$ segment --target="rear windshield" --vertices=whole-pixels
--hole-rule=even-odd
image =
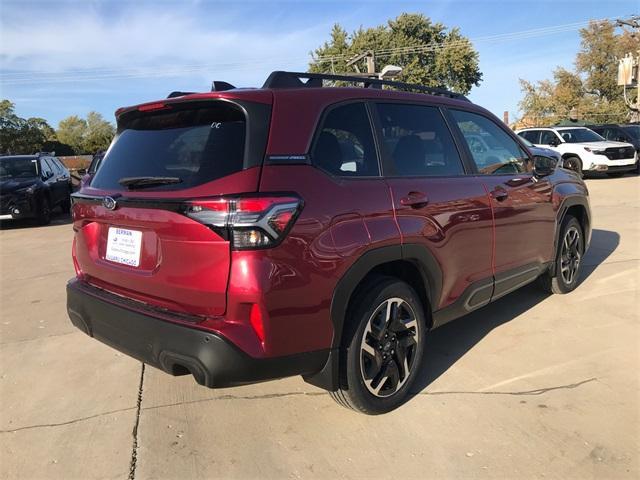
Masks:
[[[94,188],[122,190],[129,188],[122,185],[120,181],[137,177],[168,178],[172,180],[166,184],[146,184],[144,190],[177,190],[195,186],[241,171],[244,164],[246,125],[245,115],[240,108],[232,104],[220,102],[210,104],[205,107],[191,108],[176,105],[171,108],[154,112],[140,113],[136,112],[123,119],[114,142],[103,159],[91,184]]]

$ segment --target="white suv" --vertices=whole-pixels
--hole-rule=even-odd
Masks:
[[[575,171],[579,173],[593,171],[605,172],[610,176],[622,176],[626,172],[634,170],[638,159],[635,149],[632,144],[606,140],[595,132],[585,127],[549,127],[547,128],[529,128],[515,131],[517,134],[537,146],[544,146],[559,152],[562,156],[564,167]]]

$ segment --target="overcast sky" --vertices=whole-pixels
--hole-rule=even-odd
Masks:
[[[172,90],[207,91],[213,79],[227,81],[238,86],[259,86],[273,69],[306,70],[310,52],[328,39],[332,25],[337,22],[350,31],[383,23],[403,12],[420,12],[449,26],[459,26],[462,34],[470,38],[479,52],[483,82],[472,90],[471,99],[501,116],[505,109],[517,117],[520,94],[518,78],[533,80],[547,78],[558,64],[571,69],[579,44],[578,29],[591,19],[626,16],[640,11],[640,0],[499,0],[405,2],[399,1],[234,1],[152,1],[97,0],[59,1],[0,0],[0,96],[15,102],[18,115],[44,117],[54,126],[65,116],[97,110],[111,121],[117,107],[165,97]]]

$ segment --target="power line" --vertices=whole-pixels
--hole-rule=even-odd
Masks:
[[[215,69],[233,70],[247,68],[276,62],[281,65],[297,64],[302,58],[274,58],[269,59],[251,60],[224,63],[180,65],[165,68],[161,70],[145,68],[104,68],[68,70],[61,74],[53,71],[32,71],[28,70],[0,73],[0,82],[5,85],[41,83],[58,83],[115,79],[134,79],[139,78],[180,76],[186,73],[197,73]],[[465,38],[443,44],[423,44],[385,49],[374,51],[375,56],[379,58],[397,55],[412,55],[422,53],[436,52],[443,49],[467,45],[473,43],[504,43],[529,38],[534,38],[571,31],[587,26],[593,21],[609,21],[617,17],[611,17],[595,20],[584,21],[526,30],[489,35],[469,39]],[[345,59],[352,55],[347,53],[330,56],[312,57],[313,63],[332,63]]]

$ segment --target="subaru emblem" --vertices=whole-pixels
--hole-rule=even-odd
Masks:
[[[105,208],[109,210],[115,210],[117,206],[117,203],[115,199],[109,196],[105,196],[102,202],[102,203]]]

